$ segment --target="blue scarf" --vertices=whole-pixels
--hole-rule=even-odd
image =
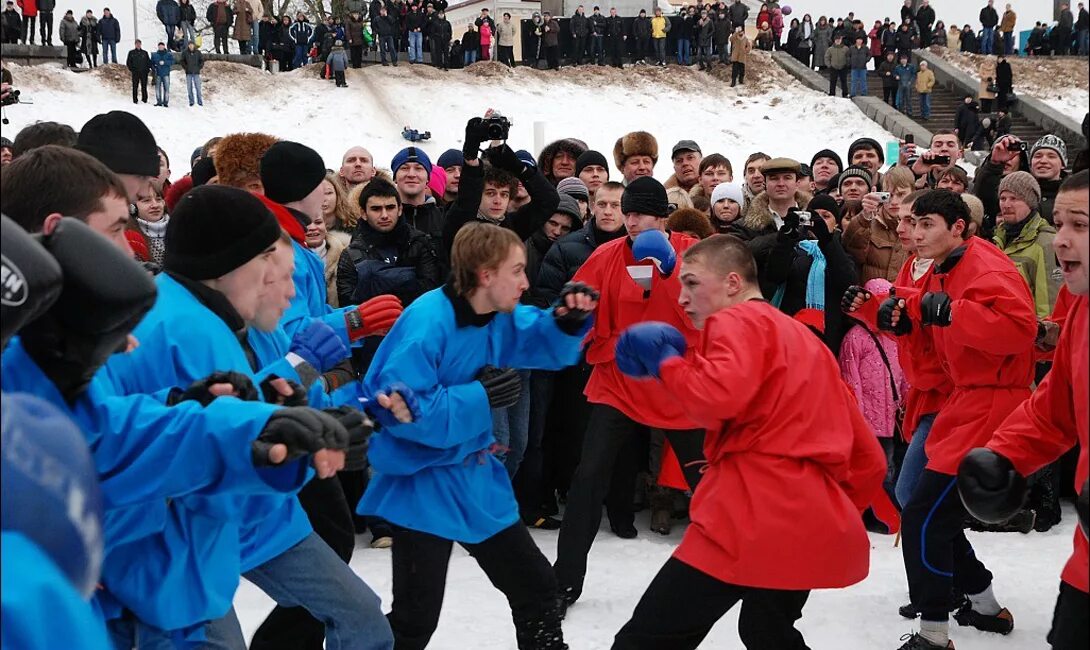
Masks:
[[[825,276],[827,264],[826,259],[816,240],[803,240],[798,245],[799,249],[811,257],[812,261],[807,281],[806,307],[824,311],[825,305]],[[776,308],[780,308],[785,291],[785,285],[781,283],[771,301]]]

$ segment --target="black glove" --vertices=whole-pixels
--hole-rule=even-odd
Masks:
[[[502,409],[513,405],[519,400],[521,393],[521,381],[516,370],[510,368],[501,369],[490,366],[485,366],[480,370],[475,379],[481,383],[488,397],[490,408],[495,409]]]
[[[487,161],[494,167],[508,171],[520,179],[524,176],[528,168],[526,164],[518,158],[514,151],[506,143],[499,146],[489,148],[486,152]]]
[[[272,404],[281,405],[291,407],[298,407],[307,406],[309,403],[307,392],[300,384],[291,380],[285,380],[292,392],[289,396],[284,396],[272,386],[272,381],[280,378],[275,375],[270,375],[261,382],[260,387],[265,402]]]
[[[41,243],[59,264],[64,276],[64,287],[60,297],[47,312],[22,330],[22,342],[28,354],[70,402],[87,386],[93,376],[111,355],[126,348],[129,334],[155,303],[156,289],[153,279],[141,266],[108,240],[77,219],[65,217],[51,235],[41,238]]]
[[[234,388],[238,398],[247,401],[257,401],[260,397],[250,378],[244,374],[233,371],[217,371],[202,379],[195,381],[186,389],[175,388],[169,395],[167,401],[167,406],[173,406],[184,401],[197,401],[203,406],[208,406],[216,397],[209,390],[212,385],[219,384],[231,384]]]
[[[0,231],[3,243],[3,261],[2,310],[0,314],[0,349],[6,347],[8,341],[27,323],[37,318],[50,308],[60,296],[63,286],[63,276],[60,266],[41,244],[28,234],[15,221],[3,215],[0,219]]]
[[[852,307],[854,302],[857,297],[862,297],[866,300],[869,300],[872,296],[869,291],[865,290],[862,286],[856,285],[851,285],[846,291],[842,299],[841,307],[843,312],[851,314]]]
[[[580,294],[587,295],[596,301],[599,297],[599,292],[583,282],[567,282],[560,293],[558,301],[554,307],[553,314],[558,327],[567,334],[576,335],[592,312],[578,309],[572,309],[568,308],[566,314],[560,315],[556,311],[561,307],[566,307],[566,296],[574,294]]]
[[[483,125],[483,119],[480,117],[474,117],[467,122],[465,130],[465,137],[462,152],[465,160],[475,160],[479,157],[481,145],[487,138],[487,134]]]
[[[277,444],[285,444],[288,450],[285,462],[323,449],[344,450],[348,447],[349,435],[343,426],[333,417],[320,411],[304,407],[287,407],[274,412],[258,437],[252,444],[252,456],[254,465],[260,467],[272,465],[268,458],[271,447]]]
[[[1026,478],[1018,473],[1009,459],[986,448],[977,448],[970,451],[958,467],[957,483],[960,495],[966,510],[979,521],[990,524],[1000,524],[1006,522],[1023,508],[1028,498],[1028,486]]]
[[[892,323],[892,316],[894,311],[902,299],[896,296],[895,292],[892,289],[889,296],[879,307],[877,314],[877,325],[880,330],[890,332],[897,336],[908,335],[912,330],[912,324],[904,307],[900,311],[899,321],[895,327]]]
[[[925,326],[931,325],[932,326],[945,327],[950,325],[952,321],[951,304],[950,296],[947,293],[941,292],[930,292],[923,295],[921,302],[921,324]]]
[[[832,234],[824,218],[823,218],[815,212],[811,221],[810,229],[821,247],[825,247],[832,239]]]
[[[358,409],[346,406],[324,409],[323,412],[335,418],[348,431],[348,444],[345,461],[344,471],[361,471],[367,469],[367,451],[369,444],[369,439],[373,431],[372,422]]]
[[[1076,500],[1076,508],[1079,519],[1079,523],[1082,530],[1083,535],[1090,537],[1088,533],[1088,519],[1090,519],[1090,481],[1084,481],[1084,484]]]

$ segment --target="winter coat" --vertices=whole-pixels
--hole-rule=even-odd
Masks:
[[[626,35],[625,33],[623,20],[620,16],[612,17],[613,16],[607,18],[606,23],[606,37],[612,41],[616,41],[623,40]]]
[[[332,72],[344,72],[348,67],[348,59],[343,47],[334,46],[331,52],[326,59],[326,63]]]
[[[672,28],[672,23],[665,16],[656,16],[650,19],[651,25],[651,37],[655,39],[665,39]]]
[[[497,25],[496,32],[496,39],[499,47],[514,47],[517,33],[517,28],[515,22],[501,22]]]
[[[865,70],[869,61],[871,59],[869,51],[866,47],[854,47],[849,48],[849,56],[850,66],[852,70]]]
[[[633,22],[633,36],[637,39],[649,39],[652,35],[652,19],[645,17],[636,17]]]
[[[908,52],[914,49],[914,45],[915,45],[912,32],[908,30],[899,30],[896,32],[895,39],[895,46],[898,52]]]
[[[220,6],[215,2],[211,2],[208,6],[205,17],[209,25],[216,27],[230,27],[232,23],[234,14],[230,6],[225,1],[222,6],[223,14],[220,18]]]
[[[770,51],[774,48],[775,42],[775,36],[770,28],[768,29],[759,29],[756,36],[756,41],[759,49]]]
[[[825,54],[832,43],[832,28],[828,26],[822,27],[820,25],[815,27],[812,38],[813,42],[813,59],[816,65],[821,66],[825,66]]]
[[[120,24],[115,17],[111,16],[105,16],[99,20],[98,25],[99,35],[102,41],[120,42],[121,38],[121,29]]]
[[[150,57],[147,51],[142,49],[133,49],[127,54],[126,66],[135,76],[142,77],[146,77],[151,69],[151,62]]]
[[[478,33],[480,42],[480,47],[485,50],[490,49],[493,41],[493,34],[491,25],[489,23],[485,23],[480,26]]]
[[[896,87],[898,85],[894,71],[898,64],[884,59],[879,65],[877,72],[881,78],[883,87],[888,88]]]
[[[542,40],[541,42],[543,47],[558,47],[559,43],[559,34],[561,29],[559,21],[555,18],[551,18],[543,27]]]
[[[1004,33],[1012,33],[1016,25],[1017,15],[1013,10],[1005,10],[1002,16],[1002,19],[998,30]]]
[[[879,496],[886,469],[883,452],[841,379],[835,360],[815,340],[807,328],[764,302],[752,301],[710,315],[694,349],[687,358],[673,357],[662,363],[659,382],[647,381],[660,394],[670,395],[705,431],[704,447],[707,464],[690,508],[691,523],[673,557],[719,581],[765,589],[796,590],[843,587],[863,581],[869,571],[870,543],[859,513]],[[809,553],[797,553],[798,544],[806,544]]]
[[[962,31],[955,26],[953,26],[948,30],[947,37],[947,47],[954,51],[961,51],[961,43]]]
[[[5,41],[10,40],[16,41],[21,38],[22,32],[22,20],[20,15],[14,8],[5,8],[0,14],[0,24]],[[63,43],[63,25],[65,21],[62,20],[62,29],[61,34]]]
[[[965,30],[961,32],[960,51],[966,53],[979,53],[979,41],[975,33],[970,30]]]
[[[290,28],[289,33],[297,47],[304,47],[308,46],[313,32],[313,28],[307,20],[301,21],[297,20]]]
[[[199,50],[195,49],[191,50],[187,47],[181,54],[181,62],[183,70],[186,75],[199,75],[204,64],[203,54]]]
[[[732,62],[742,63],[743,65],[748,64],[748,57],[753,48],[753,44],[751,40],[743,34],[734,33],[730,38],[731,60]]]
[[[476,316],[466,300],[449,285],[430,291],[408,306],[379,346],[363,382],[366,389],[378,391],[397,381],[415,391],[420,403],[420,415],[411,423],[377,429],[370,439],[368,457],[374,473],[356,512],[380,517],[396,525],[464,543],[478,543],[519,522],[519,513],[506,469],[490,450],[495,443],[488,398],[474,378],[483,366],[558,370],[578,362],[584,331],[569,334],[559,329],[550,311],[519,304],[512,313],[496,313],[484,318]]]
[[[467,51],[472,51],[479,50],[481,44],[479,32],[468,28],[467,30],[463,35],[461,41],[463,48]]]
[[[936,82],[935,75],[933,71],[930,68],[919,70],[916,76],[916,91],[921,94],[928,94],[932,92]]]
[[[422,32],[426,25],[427,19],[423,13],[419,11],[412,11],[407,15],[405,23],[408,32],[414,32],[418,30]]]
[[[989,90],[989,85],[995,83],[996,71],[996,64],[993,62],[986,61],[979,67],[978,74],[980,79],[979,84],[978,99],[996,99],[996,93]]]
[[[898,359],[896,340],[860,323],[851,328],[844,337],[839,354],[839,360],[842,377],[857,399],[858,406],[869,426],[878,438],[892,438],[895,431],[895,421],[899,403],[907,393],[908,385]],[[893,392],[896,387],[896,400]]]
[[[592,14],[588,19],[591,34],[595,36],[603,36],[608,32],[607,17],[599,12],[598,14]]]
[[[150,57],[152,68],[155,72],[156,76],[161,77],[169,77],[171,68],[175,63],[173,53],[168,50],[162,51],[153,52]]]
[[[60,22],[58,32],[58,36],[61,42],[66,44],[78,42],[80,39],[79,25],[74,18],[65,16]]]
[[[156,14],[161,23],[167,26],[176,26],[180,24],[181,20],[181,16],[179,4],[176,0],[158,0],[156,7]]]
[[[1087,347],[1090,336],[1090,303],[1085,295],[1075,298],[1061,332],[1049,378],[1001,424],[986,446],[1011,461],[1016,471],[1023,476],[1029,476],[1078,445],[1080,449],[1076,466],[1074,488],[1081,491],[1090,473],[1090,450],[1088,406],[1090,402],[1090,352]],[[1062,572],[1062,580],[1084,594],[1090,591],[1090,565],[1087,536],[1077,526],[1074,533],[1073,552]]]
[[[999,92],[1009,94],[1013,89],[1013,75],[1012,68],[1009,61],[997,62],[996,69],[995,82]]]
[[[439,286],[443,280],[443,270],[436,253],[426,235],[400,220],[391,233],[380,233],[361,220],[352,236],[352,240],[338,262],[336,294],[341,305],[361,303],[378,295],[390,293],[397,296],[406,307],[423,294]]]
[[[936,29],[932,35],[932,45],[946,47],[948,44],[948,33],[944,30],[940,30]]]
[[[23,17],[28,18],[37,16],[39,9],[36,0],[17,0],[17,5]]]
[[[651,288],[648,292],[631,279],[627,267],[649,265],[635,261],[626,236],[600,245],[574,276],[573,281],[586,283],[600,290],[602,299],[591,330],[587,337],[586,360],[593,368],[585,392],[589,402],[611,406],[638,422],[647,426],[680,429],[696,428],[696,424],[679,399],[653,382],[632,379],[618,370],[614,354],[617,341],[622,331],[633,324],[649,320],[662,321],[674,326],[684,335],[690,351],[694,350],[700,335],[677,302],[682,288],[677,272],[666,278],[652,273]],[[698,241],[680,232],[669,233],[670,243],[679,256]]]
[[[906,88],[910,88],[914,85],[917,72],[916,66],[909,64],[898,64],[894,69],[894,74],[899,86]]]
[[[714,42],[717,48],[722,48],[728,43],[733,32],[729,21],[725,19],[719,19],[714,22]]]
[[[916,18],[916,23],[922,32],[925,28],[929,31],[936,19],[935,11],[932,7],[928,6],[926,7],[922,7],[917,11]]]
[[[907,313],[913,324],[913,331],[901,339],[917,340],[922,337],[930,339],[954,386],[947,402],[938,412],[926,444],[927,469],[952,476],[956,474],[959,463],[969,451],[986,443],[1001,422],[1029,396],[1035,365],[1033,343],[1038,329],[1033,300],[1025,281],[1009,258],[991,243],[972,237],[964,245],[964,254],[956,250],[940,268],[934,269],[921,291],[914,294],[911,288],[897,287],[898,296],[907,296]],[[956,313],[950,327],[920,327],[920,303],[924,292],[940,292],[949,294]]]
[[[570,27],[572,36],[579,38],[584,38],[588,36],[591,28],[589,18],[584,14],[575,13],[570,20]]]
[[[980,128],[979,123],[979,105],[975,100],[969,104],[963,103],[959,105],[955,117],[955,128],[961,142],[967,143],[972,141],[975,137]]]
[[[1062,280],[1062,276],[1052,244],[1057,230],[1036,212],[1029,216],[1015,238],[1011,240],[1007,228],[1001,226],[996,229],[994,243],[1013,261],[1019,272],[1026,281],[1034,298],[1036,313],[1039,318],[1047,318],[1052,312]]]
[[[869,33],[869,44],[870,42],[869,52],[872,58],[881,57],[883,50],[882,42],[878,28],[873,28]]]
[[[702,47],[710,48],[715,32],[715,23],[708,17],[699,28],[697,39],[698,44]]]
[[[397,19],[389,15],[385,16],[381,15],[371,21],[371,28],[374,34],[380,38],[391,37],[397,37],[399,29]]]
[[[1075,29],[1078,31],[1090,29],[1090,13],[1084,8],[1079,11],[1079,14],[1075,25]]]
[[[733,25],[744,24],[748,18],[749,12],[749,8],[744,2],[737,2],[729,6],[728,10],[730,21]]]
[[[179,5],[180,13],[180,19],[182,23],[188,22],[190,25],[194,25],[196,21],[196,10],[191,2],[183,5]]]
[[[906,19],[913,23],[917,22],[916,21],[916,14],[914,10],[910,7],[902,6],[900,10],[900,22],[903,23]]]
[[[690,16],[687,13],[680,18],[675,26],[676,28],[676,38],[679,40],[692,40],[694,34],[695,18]]]
[[[452,27],[450,22],[445,19],[437,19],[432,20],[431,27],[431,37],[443,43],[449,44],[452,38]]]
[[[860,278],[863,283],[878,278],[893,282],[910,254],[902,248],[895,230],[897,224],[887,225],[882,216],[878,215],[869,221],[861,216],[854,218],[849,221],[843,236],[844,247],[861,267],[861,274]]]
[[[349,17],[344,20],[347,44],[351,47],[364,45],[363,32],[364,23],[362,19],[356,20]],[[372,27],[377,29],[377,23],[373,23]]]
[[[980,10],[979,19],[983,28],[995,28],[999,23],[999,16],[997,11],[992,6],[986,6]]]
[[[565,284],[570,281],[598,246],[609,241],[608,237],[618,238],[627,236],[622,229],[619,233],[611,234],[603,233],[596,228],[592,218],[580,229],[557,240],[544,257],[537,278],[530,278],[532,286],[532,303],[540,305],[552,304],[557,299]]]
[[[51,13],[55,10],[56,6],[56,0],[37,0],[37,7],[39,12]]]
[[[843,45],[832,44],[825,53],[825,63],[826,67],[836,70],[842,70],[847,68],[849,64],[849,48]]]
[[[84,16],[80,21],[79,26],[79,30],[81,38],[81,48],[83,52],[88,54],[97,55],[99,51],[98,45],[101,41],[98,29],[98,22],[97,18]]]
[[[235,9],[236,14],[232,36],[235,40],[242,41],[248,41],[252,40],[253,32],[252,26],[254,21],[253,10],[247,0],[236,0]]]

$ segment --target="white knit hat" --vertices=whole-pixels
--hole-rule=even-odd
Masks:
[[[716,186],[711,196],[711,206],[723,199],[729,199],[740,205],[744,204],[743,192],[740,184],[732,182],[726,182]]]

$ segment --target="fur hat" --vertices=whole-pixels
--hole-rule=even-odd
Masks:
[[[615,164],[618,169],[623,169],[625,161],[632,156],[640,155],[649,156],[655,164],[658,159],[658,143],[654,136],[644,131],[636,131],[626,134],[617,140],[613,152]]]
[[[704,239],[715,233],[708,215],[693,208],[679,208],[669,215],[667,222],[667,230],[676,232],[691,233],[700,239]]]
[[[219,185],[240,187],[249,180],[260,178],[260,162],[265,152],[279,140],[271,135],[260,133],[236,133],[223,137],[216,146],[213,157]]]
[[[1003,192],[1010,192],[1026,203],[1032,211],[1036,211],[1040,205],[1042,194],[1039,183],[1029,172],[1017,171],[1003,177],[1000,183],[998,193],[1000,197]]]
[[[568,153],[572,158],[577,160],[588,148],[585,142],[574,138],[567,138],[555,141],[547,145],[542,149],[537,158],[537,167],[549,181],[555,185],[557,181],[553,175],[552,166],[553,160],[557,154],[562,151]]]
[[[1064,141],[1055,135],[1049,134],[1040,138],[1032,147],[1030,153],[1030,159],[1039,149],[1051,149],[1057,152],[1065,169],[1068,165],[1067,147]]]

